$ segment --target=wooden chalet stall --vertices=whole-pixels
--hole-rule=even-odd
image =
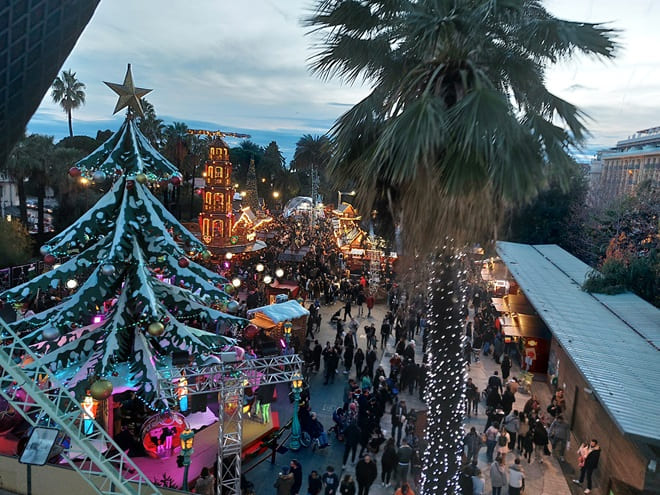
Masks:
[[[294,300],[290,300],[285,302],[277,303],[249,310],[247,315],[252,324],[263,330],[267,337],[279,341],[285,342],[285,327],[289,321],[292,326],[290,341],[296,349],[300,349],[305,337],[307,323],[307,319],[310,314],[301,304]]]
[[[527,245],[498,241],[497,251],[538,315],[552,335],[548,359],[547,387],[564,390],[565,404],[564,417],[569,423],[575,444],[596,438],[601,448],[600,462],[594,474],[597,493],[620,495],[660,493],[660,477],[658,473],[658,458],[660,454],[660,415],[657,410],[660,393],[660,362],[658,348],[660,341],[660,310],[631,293],[613,295],[591,294],[583,291],[581,287],[591,268],[556,245]]]
[[[300,292],[300,286],[296,281],[288,280],[276,280],[266,287],[266,300],[271,304],[276,303],[277,297],[280,295],[286,295],[288,300],[296,300]]]

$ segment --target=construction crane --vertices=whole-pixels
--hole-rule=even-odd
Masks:
[[[301,376],[302,360],[298,354],[268,356],[255,359],[225,362],[219,364],[199,366],[175,367],[159,370],[159,395],[172,409],[178,404],[178,381],[185,376],[188,395],[215,393],[220,393],[218,469],[217,476],[218,493],[234,495],[241,495],[240,483],[241,471],[243,394],[245,387],[256,387],[268,384],[287,383]]]
[[[219,138],[227,137],[231,137],[243,139],[247,139],[251,138],[251,135],[231,132],[219,131],[220,130],[215,131],[211,131],[200,129],[188,129],[187,132],[188,134],[197,135],[204,135],[214,137],[221,137]]]

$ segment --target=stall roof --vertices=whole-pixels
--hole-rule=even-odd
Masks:
[[[528,245],[505,242],[497,242],[497,251],[532,305],[589,383],[596,396],[623,433],[647,442],[660,444],[660,417],[657,413],[657,398],[660,394],[660,311],[640,298],[631,294],[608,296],[583,292],[581,286],[591,268],[556,245]]]
[[[296,301],[287,301],[283,303],[278,303],[252,309],[247,312],[248,318],[252,318],[259,313],[265,315],[272,321],[277,324],[278,323],[310,315],[309,311]]]

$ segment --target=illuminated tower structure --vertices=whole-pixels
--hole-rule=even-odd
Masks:
[[[238,239],[232,235],[233,220],[232,203],[234,192],[233,184],[231,179],[232,165],[229,159],[229,148],[223,139],[219,136],[214,136],[210,144],[208,158],[205,163],[205,184],[203,192],[203,208],[198,219],[203,242],[212,247],[222,247],[237,243]]]

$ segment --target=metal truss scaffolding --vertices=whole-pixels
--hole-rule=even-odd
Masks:
[[[188,395],[212,393],[220,393],[218,470],[217,475],[219,494],[240,495],[243,393],[244,387],[254,387],[262,385],[290,382],[301,372],[302,360],[297,354],[289,355],[273,356],[202,366],[174,367],[159,371],[159,395],[173,408],[177,405],[179,381],[182,377],[186,378]]]
[[[0,394],[31,426],[37,426],[40,418],[47,417],[62,433],[70,438],[71,446],[60,454],[75,471],[80,474],[96,493],[107,495],[121,494],[132,495],[156,495],[162,493],[138,468],[125,452],[120,449],[110,436],[97,422],[90,418],[85,418],[85,426],[83,422],[84,411],[72,392],[51,376],[51,370],[39,362],[39,358],[1,318],[3,346],[0,350]],[[22,368],[16,361],[29,361],[30,357],[34,362]]]

